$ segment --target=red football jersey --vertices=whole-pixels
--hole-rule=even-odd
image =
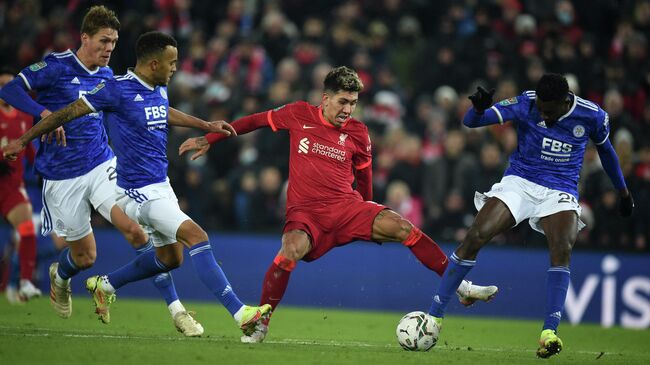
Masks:
[[[311,205],[326,206],[333,202],[351,198],[363,200],[360,194],[351,187],[354,181],[354,169],[362,169],[371,164],[371,143],[367,128],[361,121],[351,118],[338,129],[323,118],[321,108],[309,104],[303,101],[298,101],[267,112],[267,121],[273,130],[288,129],[290,136],[290,152],[287,209],[297,206]]]
[[[33,117],[14,108],[8,111],[0,108],[0,148],[4,148],[9,142],[17,139],[27,131],[33,125]],[[0,185],[7,187],[17,187],[23,184],[24,163],[23,162],[26,154],[30,154],[32,159],[34,155],[32,146],[30,142],[25,150],[18,155],[15,161],[7,162],[14,169],[9,175],[0,177]],[[2,160],[2,156],[0,153],[0,160]]]

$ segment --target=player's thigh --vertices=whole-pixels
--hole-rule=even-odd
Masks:
[[[540,219],[540,223],[544,230],[550,249],[560,251],[570,251],[577,237],[578,229],[578,216],[576,212],[572,210],[565,210],[550,215]]]
[[[500,199],[495,197],[490,197],[485,203],[479,211],[468,231],[465,242],[475,244],[481,244],[485,243],[497,235],[506,231],[516,225],[516,221],[510,209],[506,203]]]
[[[93,231],[90,224],[91,205],[88,199],[88,182],[84,175],[76,178],[64,180],[44,180],[43,185],[43,207],[41,213],[42,228],[41,229],[43,235],[48,235],[52,230],[58,237],[64,237],[68,241],[78,241]]]
[[[18,204],[11,209],[6,216],[7,221],[14,227],[18,227],[21,223],[32,220],[32,206],[30,202],[23,202]]]
[[[153,200],[147,201],[141,204],[137,215],[139,223],[146,227],[150,227],[152,232],[151,234],[154,246],[157,247],[174,243],[179,241],[186,245],[192,245],[200,242],[196,242],[197,237],[207,237],[204,232],[197,224],[192,221],[190,217],[181,210],[176,200],[171,198],[161,198]],[[182,230],[179,230],[184,223],[186,223]]]

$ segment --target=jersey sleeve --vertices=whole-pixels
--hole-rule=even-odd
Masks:
[[[596,118],[596,124],[590,135],[590,139],[597,145],[601,145],[606,142],[609,136],[610,130],[610,126],[608,113],[603,110],[599,108]]]
[[[109,79],[98,84],[90,91],[80,97],[89,107],[94,112],[116,110],[120,103],[121,95],[119,84],[113,79]]]
[[[306,108],[299,102],[293,102],[295,103],[286,104],[271,110],[267,111],[267,121],[274,132],[283,129],[292,129],[299,125],[300,122],[296,116],[297,114],[304,113]]]
[[[531,100],[529,95],[526,92],[521,95],[514,97],[502,100],[492,106],[489,110],[493,111],[496,115],[498,119],[500,124],[510,121],[517,122],[519,119],[520,112],[523,108],[527,108],[529,105]]]
[[[60,63],[53,57],[46,57],[44,60],[33,64],[23,69],[18,75],[24,82],[28,90],[40,90],[45,89],[56,83],[65,67],[65,66]]]
[[[370,166],[372,162],[372,145],[370,137],[368,133],[367,128],[364,128],[365,134],[360,140],[356,142],[357,146],[357,152],[353,156],[353,164],[356,170],[360,170]]]

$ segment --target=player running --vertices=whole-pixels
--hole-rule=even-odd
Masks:
[[[68,121],[92,113],[104,111],[117,157],[117,205],[130,217],[145,227],[149,232],[156,250],[143,253],[130,263],[107,275],[90,277],[86,282],[86,287],[93,296],[98,315],[104,322],[110,319],[109,306],[115,299],[115,291],[127,283],[154,276],[180,266],[183,260],[183,245],[188,248],[197,274],[206,287],[218,298],[246,333],[250,333],[265,314],[272,308],[268,305],[257,307],[245,306],[238,298],[225,275],[215,260],[208,236],[204,230],[181,210],[167,176],[167,140],[169,125],[190,127],[229,135],[236,132],[225,122],[206,122],[168,107],[167,85],[176,68],[177,58],[177,43],[172,37],[160,32],[148,32],[138,38],[136,46],[137,65],[125,75],[100,83],[80,99],[47,117],[20,138],[7,146],[4,151],[5,156],[12,158],[32,139],[57,127]]]
[[[557,74],[546,74],[539,80],[535,91],[526,91],[519,96],[507,99],[492,106],[493,90],[489,92],[480,87],[470,98],[473,105],[464,117],[463,123],[471,128],[512,121],[516,124],[518,132],[518,149],[510,156],[510,165],[501,181],[484,194],[476,193],[475,204],[479,211],[464,240],[452,255],[429,312],[440,325],[452,293],[475,264],[478,251],[495,236],[528,219],[532,228],[546,235],[550,253],[550,267],[547,272],[547,291],[546,312],[537,355],[544,359],[560,352],[563,346],[557,332],[570,280],[569,266],[571,250],[578,232],[585,224],[579,220],[581,208],[578,202],[577,184],[586,146],[590,139],[595,143],[604,168],[620,195],[620,215],[631,216],[635,204],[627,188],[618,163],[618,158],[609,140],[609,117],[598,105],[570,93],[565,77]]]
[[[65,138],[56,144],[41,143],[37,155],[35,168],[37,173],[43,177],[42,235],[46,235],[51,231],[68,242],[70,246],[61,252],[58,262],[50,265],[51,304],[60,317],[69,318],[72,313],[70,279],[78,273],[92,266],[96,257],[96,245],[90,222],[90,215],[93,208],[120,231],[139,254],[153,250],[153,246],[140,226],[126,216],[115,204],[116,163],[114,154],[109,146],[101,111],[78,118],[65,126]],[[115,13],[103,6],[93,6],[85,16],[81,28],[81,47],[77,50],[51,54],[42,61],[23,69],[17,78],[5,86],[0,92],[0,96],[14,106],[36,117],[44,117],[78,99],[104,80],[112,79],[114,72],[107,66],[117,41],[120,24]],[[186,336],[200,336],[203,332],[202,326],[191,317],[178,298],[171,274],[165,273],[154,278],[153,282],[165,300],[176,328]],[[28,90],[36,90],[38,95],[35,103],[27,93]],[[59,136],[63,128],[58,128]]]
[[[371,144],[366,125],[351,117],[363,85],[356,72],[344,66],[331,70],[325,79],[321,105],[317,107],[300,100],[272,110],[244,117],[233,122],[232,126],[240,135],[265,126],[274,130],[289,129],[291,145],[289,167],[289,179],[286,216],[281,248],[267,272],[263,283],[261,304],[269,304],[275,309],[284,295],[291,273],[299,260],[308,261],[316,260],[333,248],[358,240],[381,242],[402,242],[428,268],[442,275],[448,263],[447,257],[433,240],[394,211],[372,201],[372,175]],[[481,287],[464,280],[457,292],[463,305],[470,305],[477,300],[489,300],[498,292],[495,286]],[[204,137],[190,138],[181,145],[179,153],[196,150],[191,159],[195,159],[207,152],[211,144],[229,136],[221,134],[209,134]],[[268,331],[269,314],[252,335],[242,337],[242,342],[262,342]],[[356,177],[357,189],[351,189]]]
[[[24,157],[33,162],[35,154],[34,147],[30,143],[24,152],[20,154],[16,161],[7,161],[0,157],[0,213],[11,225],[18,235],[18,256],[20,272],[20,279],[17,292],[17,300],[26,301],[32,298],[41,296],[41,291],[33,285],[32,280],[33,273],[36,263],[36,242],[35,229],[32,219],[32,206],[25,189],[23,177],[24,167]],[[0,148],[24,134],[32,124],[31,116],[20,111],[0,99]],[[3,68],[0,72],[0,90],[14,78],[13,73]]]

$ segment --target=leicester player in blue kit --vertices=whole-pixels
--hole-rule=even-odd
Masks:
[[[562,342],[556,332],[559,324],[570,280],[569,266],[571,250],[578,232],[585,225],[578,219],[581,209],[578,203],[577,185],[586,145],[590,139],[595,143],[604,168],[620,195],[620,213],[624,216],[631,216],[634,204],[623,178],[616,153],[609,140],[609,117],[598,105],[570,93],[565,77],[557,74],[546,74],[539,80],[535,91],[527,91],[520,95],[492,105],[493,90],[489,92],[480,87],[476,93],[470,96],[473,106],[464,117],[463,123],[471,128],[512,121],[517,128],[518,148],[510,157],[510,165],[501,181],[484,194],[476,193],[475,204],[479,211],[464,240],[452,255],[429,312],[440,325],[448,302],[461,281],[474,266],[479,249],[495,236],[528,219],[532,228],[546,235],[550,253],[550,267],[547,273],[547,294],[545,318],[537,352],[538,357],[547,358],[562,351]]]
[[[96,256],[96,245],[90,222],[91,208],[95,209],[121,232],[134,247],[138,254],[154,249],[143,229],[115,206],[115,157],[109,145],[102,118],[102,112],[82,116],[65,125],[65,139],[56,144],[41,143],[37,152],[35,171],[44,178],[43,191],[42,234],[47,235],[51,231],[68,242],[69,247],[63,250],[58,261],[50,267],[51,292],[50,296],[53,308],[63,318],[69,318],[72,313],[72,301],[69,280],[80,271],[92,267]],[[107,66],[117,41],[120,24],[114,12],[102,6],[94,6],[86,13],[81,28],[81,47],[77,50],[50,54],[45,59],[22,70],[14,80],[1,89],[0,97],[16,107],[36,117],[44,117],[78,99],[104,80],[112,79],[114,72]],[[200,336],[204,329],[185,309],[178,297],[171,275],[165,272],[152,280],[166,301],[176,328],[186,336]],[[27,93],[28,89],[37,91],[36,102]],[[57,137],[62,137],[63,128],[57,128]]]
[[[84,115],[103,111],[117,157],[117,205],[130,217],[149,231],[156,249],[139,255],[134,261],[107,275],[90,277],[86,282],[86,287],[93,295],[97,312],[101,318],[108,318],[110,305],[115,297],[114,292],[127,283],[154,276],[180,266],[183,259],[183,246],[188,247],[196,272],[203,283],[221,302],[231,314],[244,332],[252,332],[259,321],[271,308],[269,304],[258,307],[248,307],[240,301],[216,261],[206,232],[181,210],[167,176],[167,137],[170,125],[191,127],[214,133],[236,134],[235,130],[224,121],[206,122],[169,107],[167,96],[167,85],[176,68],[177,56],[176,40],[160,32],[148,32],[139,37],[136,46],[137,66],[125,75],[100,83],[77,101],[50,115],[4,149],[4,155],[11,159],[33,138],[51,131],[66,122]]]

